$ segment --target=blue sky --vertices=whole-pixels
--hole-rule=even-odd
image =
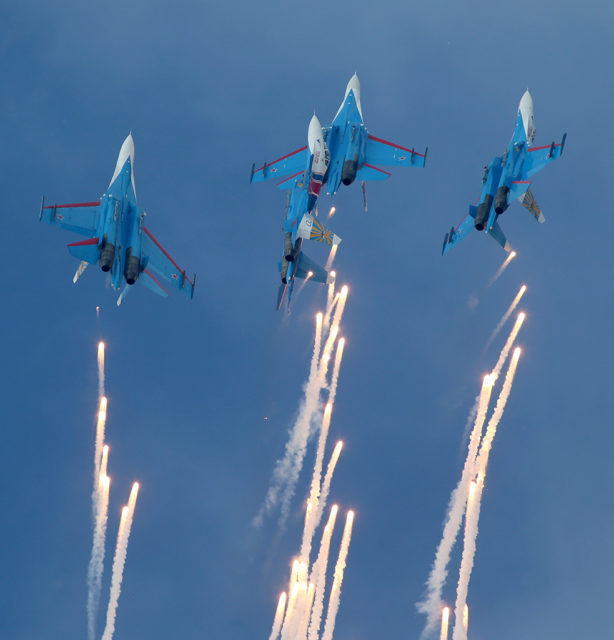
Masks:
[[[296,412],[311,353],[314,313],[324,305],[323,290],[307,287],[289,319],[274,311],[284,195],[270,185],[249,186],[249,166],[302,146],[313,109],[325,125],[336,112],[351,73],[360,75],[365,123],[373,134],[430,152],[426,170],[397,170],[387,182],[368,184],[369,213],[362,212],[359,186],[340,191],[331,225],[343,239],[335,267],[351,290],[343,324],[347,342],[330,435],[347,441],[333,484],[332,498],[357,513],[335,638],[345,639],[417,637],[424,621],[415,612],[439,537],[448,497],[461,472],[463,426],[484,372],[495,363],[500,340],[483,356],[483,344],[523,281],[530,286],[522,305],[529,315],[519,341],[525,350],[491,459],[470,592],[470,638],[575,638],[602,635],[609,619],[614,562],[608,546],[614,529],[611,410],[611,198],[614,95],[609,84],[614,12],[611,2],[573,3],[401,2],[357,3],[38,2],[26,1],[0,7],[1,165],[4,287],[2,419],[0,637],[81,639],[85,633],[86,568],[91,544],[91,464],[96,392],[95,344],[106,339],[111,491],[110,531],[114,532],[134,478],[142,482],[119,606],[116,637],[266,638],[291,557],[298,549],[306,475],[302,480],[289,528],[276,546],[274,518],[258,533],[250,527]],[[40,196],[60,203],[96,199],[108,185],[121,143],[130,130],[135,137],[135,188],[151,229],[178,262],[199,275],[193,302],[177,294],[165,301],[144,289],[133,292],[119,311],[100,271],[89,269],[76,287],[71,281],[76,265],[64,246],[75,237],[38,223]],[[485,286],[505,256],[495,243],[475,233],[442,259],[442,237],[479,195],[482,166],[503,150],[512,134],[518,101],[528,86],[535,102],[536,145],[569,136],[563,158],[537,176],[532,189],[548,220],[540,226],[516,203],[503,216],[502,225],[519,256],[491,289]]]

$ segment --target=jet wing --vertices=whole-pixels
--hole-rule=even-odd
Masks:
[[[100,201],[57,205],[45,205],[43,197],[40,214],[40,220],[60,227],[87,237],[92,237],[97,233],[99,217],[99,209]]]
[[[475,220],[475,215],[478,207],[470,206],[468,214],[465,217],[457,227],[452,227],[450,231],[445,236],[442,251],[442,256],[459,242],[474,228]]]
[[[307,164],[307,157],[309,153],[308,147],[306,145],[270,163],[266,163],[261,167],[255,170],[255,165],[253,165],[250,179],[250,183],[254,183],[263,181],[274,178],[279,178],[293,174],[297,174],[304,170]]]
[[[170,256],[164,249],[147,228],[143,226],[141,255],[143,263],[146,268],[144,273],[152,270],[169,281],[174,287],[183,292],[191,298],[193,297],[195,283],[188,278],[185,273]],[[161,286],[156,279],[154,283]],[[149,277],[154,281],[153,274]]]
[[[561,143],[548,145],[537,147],[529,148],[525,157],[522,168],[522,174],[528,178],[538,172],[548,164],[561,156],[566,142],[566,134],[564,134]]]
[[[364,162],[370,165],[401,166],[424,167],[425,165],[428,147],[423,154],[417,152],[413,149],[409,149],[369,134],[366,145]]]

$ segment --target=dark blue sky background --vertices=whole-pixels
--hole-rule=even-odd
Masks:
[[[607,0],[582,4],[567,2],[321,2],[23,2],[0,6],[0,43],[3,307],[2,462],[0,466],[0,637],[18,640],[85,637],[86,568],[91,546],[90,500],[96,385],[96,341],[107,340],[111,496],[109,553],[132,480],[142,482],[118,611],[117,638],[266,638],[292,554],[298,550],[307,475],[302,478],[288,531],[274,547],[275,518],[257,533],[250,527],[298,406],[312,348],[314,314],[324,303],[324,290],[306,286],[290,319],[274,311],[284,195],[270,185],[249,186],[250,165],[302,146],[314,108],[323,124],[330,123],[353,71],[360,76],[364,119],[371,133],[419,149],[430,146],[426,170],[395,170],[390,181],[368,185],[369,213],[363,213],[358,184],[338,194],[332,226],[343,239],[335,266],[351,290],[343,324],[347,341],[330,437],[347,441],[331,490],[334,501],[357,512],[335,638],[348,639],[417,638],[424,620],[414,612],[435,552],[449,495],[461,472],[463,426],[484,372],[494,364],[504,333],[483,357],[484,343],[523,281],[530,287],[521,306],[529,313],[519,341],[524,348],[513,392],[494,446],[482,508],[476,563],[469,593],[471,638],[575,640],[606,635],[611,622],[614,449],[611,414],[612,360],[611,246],[614,233],[611,191],[614,99],[609,62],[614,52],[614,6]],[[180,264],[199,275],[193,303],[176,293],[165,301],[139,287],[119,310],[101,272],[90,268],[76,287],[71,280],[77,265],[64,247],[76,237],[38,223],[40,195],[61,203],[97,199],[108,184],[121,143],[131,129],[135,138],[135,188],[150,228]],[[475,233],[442,259],[441,238],[479,196],[482,166],[502,151],[512,134],[518,101],[528,86],[535,100],[536,144],[548,144],[569,132],[564,157],[535,177],[533,191],[548,220],[540,226],[516,203],[500,221],[519,256],[491,289],[485,287],[505,256],[496,243]],[[457,561],[446,596],[453,600]],[[310,247],[309,254],[324,261],[326,253]]]

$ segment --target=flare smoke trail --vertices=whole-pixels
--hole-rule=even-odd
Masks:
[[[106,474],[106,457],[103,453],[103,463],[104,471],[101,471],[99,483],[99,494],[97,498],[97,511],[94,529],[92,550],[87,575],[88,594],[87,603],[88,637],[91,640],[95,639],[95,632],[96,620],[99,606],[105,553],[105,541],[108,516],[109,488],[110,479]],[[105,446],[105,452],[109,448]]]
[[[338,441],[332,454],[322,483],[319,502],[315,518],[315,526],[317,527],[322,517],[323,512],[325,508],[329,493],[333,474],[343,446],[343,441]]]
[[[493,381],[492,376],[488,375],[484,377],[479,399],[476,418],[469,441],[467,455],[459,482],[451,494],[446,521],[444,527],[442,538],[437,549],[432,569],[428,579],[425,599],[417,605],[418,611],[425,614],[427,618],[421,637],[425,637],[436,628],[443,603],[442,598],[443,587],[446,581],[451,553],[461,526],[469,489],[469,482],[472,475],[492,390]]]
[[[100,467],[104,441],[108,402],[106,397],[103,395],[100,399],[95,438],[94,474],[94,494],[96,494],[100,472]]]
[[[313,605],[315,593],[315,584],[311,581],[308,587],[304,609],[298,631],[297,640],[306,640],[309,621]]]
[[[441,621],[441,625],[440,640],[448,640],[449,617],[450,611],[450,607],[444,607],[442,611]]]
[[[308,563],[311,550],[311,546],[314,533],[318,523],[315,520],[318,509],[320,494],[323,462],[326,442],[330,426],[332,407],[330,401],[325,408],[320,433],[312,477],[311,484],[309,502],[306,513],[300,557],[303,562]]]
[[[298,416],[290,432],[290,436],[286,445],[283,458],[277,461],[273,472],[273,476],[263,505],[251,523],[257,527],[261,526],[265,517],[279,502],[280,508],[279,528],[283,530],[290,510],[290,505],[302,467],[308,440],[312,432],[312,422],[319,410],[321,390],[326,386],[326,378],[330,353],[337,335],[349,289],[344,285],[338,298],[334,297],[331,306],[327,307],[325,315],[317,314],[316,335],[309,377],[304,388],[304,394]],[[326,317],[330,318],[333,305],[335,309],[330,330],[327,336],[321,357],[319,357],[322,340],[328,327]]]
[[[332,245],[325,266],[325,270],[328,271],[331,267],[335,258],[337,250],[337,249],[339,245]]]
[[[284,615],[287,596],[286,592],[282,592],[279,599],[274,620],[271,633],[268,640],[276,640],[279,634],[283,620]]]
[[[331,405],[334,404],[336,394],[339,375],[340,367],[344,349],[345,338],[341,338],[338,342],[335,357],[332,376],[329,391],[329,402]]]
[[[100,341],[98,345],[97,361],[98,365],[98,384],[99,398],[103,398],[105,391],[105,342]]]
[[[499,376],[515,340],[522,325],[526,317],[526,313],[522,312],[518,314],[518,315],[515,323],[501,352],[498,360],[490,375],[493,377],[493,386]]]
[[[463,621],[466,603],[467,593],[475,556],[481,500],[488,460],[494,437],[510,394],[520,354],[520,349],[516,348],[507,371],[503,386],[491,417],[474,466],[473,472],[477,477],[477,481],[473,484],[475,496],[467,504],[467,515],[465,525],[464,545],[458,582],[455,610],[455,622],[453,632],[453,640],[467,640],[467,631]]]
[[[354,515],[354,511],[349,511],[347,515],[346,522],[341,543],[338,559],[335,567],[333,585],[332,585],[327,614],[323,634],[321,640],[332,640],[337,612],[339,607],[341,589],[351,537]]]
[[[313,566],[311,578],[315,586],[314,602],[312,607],[311,616],[308,633],[309,640],[318,640],[319,631],[321,624],[324,602],[326,574],[327,570],[331,539],[334,529],[338,509],[338,505],[333,505],[326,525],[321,540],[319,552],[316,561]]]
[[[332,309],[335,285],[336,274],[333,270],[332,272],[330,272],[331,281],[329,285],[328,284],[326,309]]]
[[[505,260],[494,275],[490,281],[487,286],[489,287],[493,285],[499,278],[510,263],[512,259],[514,259],[517,255],[515,251],[512,251],[506,258]]]
[[[292,586],[292,588],[286,612],[281,631],[281,636],[282,640],[286,640],[289,635],[288,631],[293,620],[296,603],[300,586],[298,582],[295,582]]]
[[[106,625],[102,636],[102,640],[111,640],[113,636],[115,628],[115,621],[119,597],[121,592],[121,587],[129,539],[139,487],[138,483],[134,482],[129,499],[128,505],[123,508],[119,528],[113,564],[109,602],[106,619]]]
[[[486,351],[492,342],[501,330],[519,303],[522,297],[526,291],[527,286],[523,284],[509,307],[493,331],[486,344],[483,351]]]

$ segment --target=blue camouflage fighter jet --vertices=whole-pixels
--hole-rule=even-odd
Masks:
[[[302,250],[303,239],[308,239],[335,247],[342,241],[317,218],[316,205],[330,160],[330,153],[324,141],[322,127],[315,113],[309,122],[307,155],[303,169],[296,175],[292,175],[277,184],[279,189],[289,189],[282,230],[284,234],[284,252],[278,267],[282,276],[278,295],[277,308],[281,309],[287,289],[289,289],[287,300],[289,309],[295,280],[297,277],[322,283],[330,282],[330,277],[328,271],[309,258]]]
[[[364,126],[360,97],[360,83],[355,73],[348,83],[343,101],[330,126],[323,128],[324,140],[330,153],[330,161],[324,180],[329,195],[334,195],[338,191],[340,184],[349,185],[357,178],[362,181],[366,207],[366,193],[363,183],[368,180],[383,180],[389,178],[392,174],[375,165],[425,167],[427,150],[422,154],[410,149],[371,135]],[[308,147],[304,146],[270,163],[266,163],[258,169],[252,166],[251,183],[286,176],[296,176],[302,172],[310,153]]]
[[[281,276],[281,283],[278,294],[277,309],[281,309],[285,294],[288,289],[288,310],[290,305],[295,278],[302,278],[325,284],[331,282],[334,276],[307,256],[302,250],[303,239],[308,239],[335,247],[340,244],[341,238],[321,223],[319,219],[310,213],[309,206],[312,201],[306,178],[307,173],[293,181],[288,198],[283,227],[284,235],[284,254],[279,265]]]
[[[81,261],[73,280],[77,281],[88,265],[99,263],[103,272],[110,272],[111,288],[122,291],[117,301],[118,307],[137,280],[160,296],[167,297],[168,293],[159,280],[166,281],[192,299],[194,293],[195,277],[191,280],[164,249],[144,224],[145,211],[137,205],[134,181],[134,142],[130,133],[122,145],[111,181],[106,191],[98,201],[58,205],[45,205],[44,198],[41,207],[40,220],[87,237],[84,241],[75,242],[68,245],[69,253]]]
[[[545,219],[529,187],[531,183],[529,178],[562,155],[567,135],[563,135],[561,142],[543,146],[532,146],[535,134],[532,97],[527,89],[520,101],[514,133],[510,142],[502,156],[497,156],[484,170],[482,194],[476,205],[469,207],[469,212],[457,227],[453,227],[444,237],[442,254],[446,253],[468,234],[472,228],[489,234],[508,252],[512,249],[498,222],[499,216],[506,211],[512,201],[518,199],[539,223],[543,223]]]

